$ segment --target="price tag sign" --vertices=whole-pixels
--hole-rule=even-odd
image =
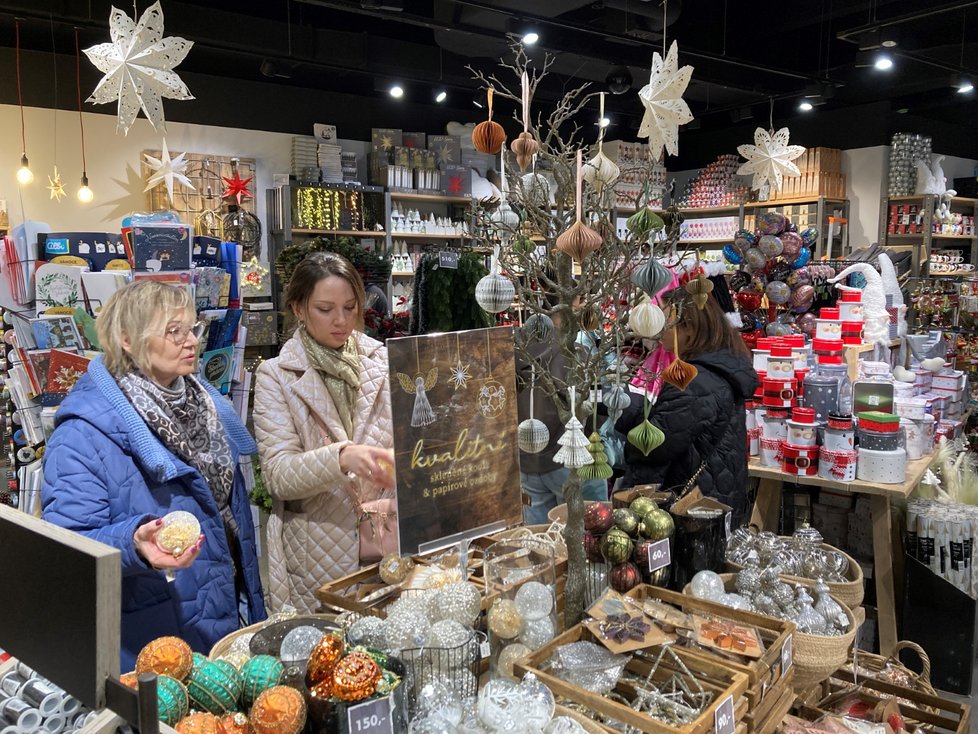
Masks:
[[[439,251],[438,255],[440,268],[453,269],[458,269],[458,253],[454,251]]]
[[[392,734],[393,730],[392,713],[392,701],[390,695],[386,697],[369,701],[365,703],[350,707],[348,711],[348,726],[350,734]]]
[[[789,634],[781,649],[781,656],[782,678],[786,675],[790,667],[793,663],[793,636]]]
[[[714,713],[714,726],[716,734],[735,734],[734,706],[732,696],[728,696],[719,704]]]
[[[490,643],[486,639],[480,643],[480,657],[483,659],[490,657],[491,651]]]
[[[648,555],[648,571],[651,573],[667,566],[671,563],[671,552],[668,538],[656,542],[650,545]]]

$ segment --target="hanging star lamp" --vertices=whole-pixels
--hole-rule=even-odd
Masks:
[[[592,411],[592,432],[588,438],[589,443],[588,452],[592,458],[592,462],[582,467],[578,468],[577,473],[583,479],[608,479],[615,473],[609,463],[602,439],[598,429],[597,417],[598,413],[596,405]],[[598,390],[597,376],[594,382],[596,394]]]
[[[607,157],[603,152],[603,140],[606,128],[599,125],[598,153],[588,161],[583,170],[583,177],[600,195],[604,188],[613,186],[620,176],[620,169],[617,164]],[[604,119],[605,92],[600,92],[600,120]]]
[[[167,191],[169,202],[173,204],[174,183],[180,183],[191,190],[196,190],[186,174],[189,162],[185,158],[185,152],[171,158],[165,136],[162,143],[162,151],[159,159],[144,153],[147,164],[153,171],[148,180],[144,191],[148,191],[160,183],[164,183]]]
[[[672,156],[678,155],[678,127],[694,120],[688,105],[682,98],[690,80],[693,66],[678,67],[678,45],[674,40],[664,59],[657,51],[653,55],[649,83],[640,90],[639,97],[645,111],[637,137],[648,138],[651,157],[656,160],[661,159],[663,148]],[[663,50],[665,54],[665,37]]]
[[[532,161],[533,157],[539,150],[539,143],[529,131],[530,110],[530,96],[529,81],[527,72],[523,71],[521,78],[523,114],[523,131],[511,144],[511,149],[515,156],[521,171],[525,171]]]
[[[81,56],[78,33],[78,29],[75,29],[76,69],[76,92],[79,121],[82,165],[82,172],[79,188],[76,195],[79,202],[83,204],[93,202],[94,194],[89,185],[89,180],[87,176],[87,165],[85,143],[85,135],[82,108],[80,78],[80,60]]]
[[[525,453],[534,454],[541,452],[549,445],[550,433],[546,425],[534,416],[534,404],[536,373],[536,364],[532,366],[531,381],[529,391],[529,418],[521,422],[518,426],[517,436],[519,449]]]
[[[235,166],[232,178],[222,177],[226,187],[222,193],[222,198],[233,198],[240,207],[243,198],[252,199],[253,197],[248,188],[249,183],[253,180],[253,176],[246,179],[241,178],[236,166]]]
[[[647,396],[644,401],[644,418],[643,422],[631,429],[627,435],[627,440],[646,457],[655,449],[662,445],[665,440],[665,434],[656,426],[648,420],[652,403]]]
[[[475,149],[484,154],[495,155],[499,152],[505,140],[505,132],[501,125],[492,120],[494,91],[491,86],[487,92],[488,120],[480,123],[473,129],[472,139]]]
[[[19,168],[16,175],[17,180],[20,185],[27,185],[33,182],[34,176],[29,166],[29,162],[26,150],[26,130],[23,105],[20,60],[20,20],[15,18],[15,63],[19,112],[20,116],[22,139],[22,155]]]
[[[582,222],[582,152],[578,149],[577,154],[576,199],[576,222],[556,238],[556,248],[570,256],[579,263],[589,254],[602,246],[602,239],[600,235]]]
[[[739,145],[737,150],[746,160],[737,171],[737,175],[752,175],[752,189],[759,190],[767,181],[777,193],[781,191],[784,177],[800,177],[800,169],[793,161],[805,153],[805,148],[797,145],[789,145],[789,130],[786,126],[774,133],[773,124],[770,131],[757,127],[754,136],[754,145]]]

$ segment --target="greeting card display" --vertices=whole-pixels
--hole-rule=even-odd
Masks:
[[[43,239],[43,251],[45,261],[64,255],[73,255],[85,259],[93,270],[102,270],[110,260],[127,256],[120,233],[90,232],[60,232],[42,234],[38,237]]]
[[[71,316],[55,316],[57,317],[39,318],[30,320],[32,334],[37,348],[42,349],[63,349],[80,350],[83,346],[80,334]]]
[[[191,229],[183,225],[146,225],[133,227],[130,235],[132,244],[134,264],[135,270],[161,271],[188,270],[191,266]]]

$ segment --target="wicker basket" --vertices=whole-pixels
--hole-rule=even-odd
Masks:
[[[827,582],[832,596],[850,609],[860,606],[864,597],[864,575],[861,567],[857,561],[844,552],[830,545],[823,543],[821,548],[840,553],[848,560],[847,581],[839,583]],[[784,574],[782,578],[787,582],[793,584],[801,584],[808,587],[814,587],[816,581],[808,578]],[[729,571],[736,572],[740,571],[744,566],[728,560],[725,565]]]
[[[906,675],[908,682],[908,686],[914,690],[933,696],[939,695],[930,682],[931,664],[929,657],[921,646],[911,641],[899,641],[895,646],[892,654],[888,657],[860,650],[855,655],[845,666],[845,670],[852,670],[853,663],[860,669],[869,672],[872,677],[878,677],[889,666],[898,670]],[[921,672],[917,673],[903,664],[898,654],[905,649],[911,650],[917,655],[921,662]]]
[[[270,623],[268,620],[261,622],[242,628],[226,636],[220,640],[212,647],[208,656],[210,660],[216,660],[229,652],[234,641],[240,637],[250,633],[253,634],[259,631]],[[335,621],[337,615],[331,614],[304,614],[300,616],[322,619],[329,621]]]

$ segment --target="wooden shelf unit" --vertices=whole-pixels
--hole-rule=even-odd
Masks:
[[[931,194],[883,198],[879,221],[879,241],[887,248],[913,248],[913,257],[911,275],[915,277],[943,277],[975,274],[969,271],[929,274],[927,265],[930,261],[937,241],[937,249],[952,248],[967,248],[964,261],[978,266],[978,229],[973,229],[977,234],[970,235],[933,233],[935,210],[941,198]],[[913,233],[890,233],[890,206],[918,205],[917,220],[921,231]],[[954,196],[950,201],[950,211],[978,219],[978,199]]]

